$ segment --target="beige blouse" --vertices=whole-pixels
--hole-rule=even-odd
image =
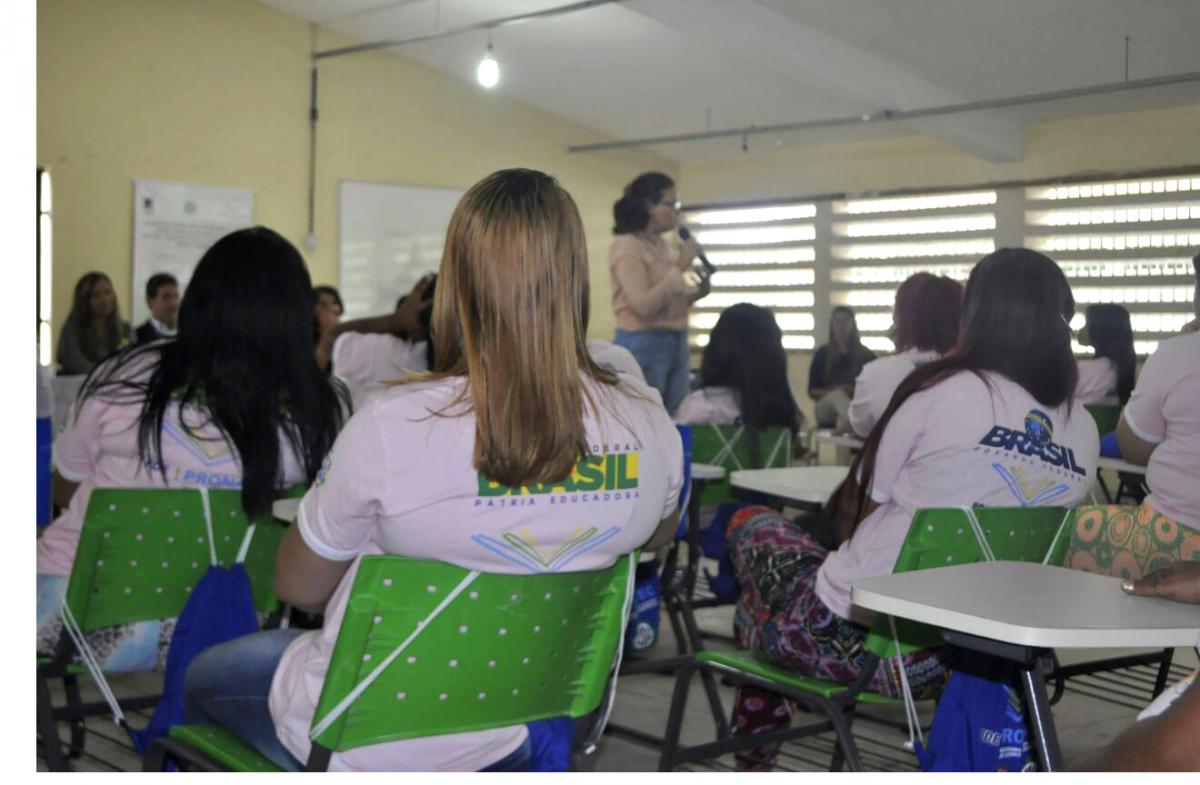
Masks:
[[[689,293],[683,276],[661,236],[651,236],[644,233],[632,233],[615,236],[610,247],[609,260],[612,283],[613,305],[618,328],[633,331],[656,329],[682,330],[687,328],[687,316],[689,305]]]

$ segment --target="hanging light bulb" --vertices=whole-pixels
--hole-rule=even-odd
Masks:
[[[500,73],[499,65],[493,54],[493,50],[491,38],[491,32],[489,29],[488,44],[487,51],[477,67],[476,76],[480,85],[489,89],[494,87],[499,83]]]

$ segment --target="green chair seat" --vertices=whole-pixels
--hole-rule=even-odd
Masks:
[[[828,698],[847,691],[847,685],[803,675],[797,672],[772,663],[759,651],[704,651],[696,654],[696,660],[702,662],[765,679],[802,692],[812,693]],[[901,700],[869,692],[861,692],[855,697],[859,702],[875,704],[899,704]]]
[[[234,771],[247,772],[282,772],[281,768],[245,744],[227,730],[216,725],[177,725],[170,728],[170,739],[188,744],[216,762]]]

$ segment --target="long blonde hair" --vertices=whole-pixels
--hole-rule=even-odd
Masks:
[[[582,222],[572,197],[550,175],[527,169],[507,169],[492,174],[472,187],[460,200],[450,220],[433,307],[432,328],[436,349],[432,378],[467,376],[468,384],[458,402],[469,402],[477,420],[473,465],[488,478],[512,487],[558,481],[569,475],[589,447],[584,422],[584,408],[596,409],[583,384],[581,373],[605,385],[617,385],[616,375],[596,365],[586,347],[589,292],[588,262]]]

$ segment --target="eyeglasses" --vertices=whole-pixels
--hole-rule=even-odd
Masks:
[[[660,199],[653,204],[658,205],[665,205],[670,206],[673,210],[678,211],[682,208],[682,202],[677,199],[673,201],[668,201]]]

